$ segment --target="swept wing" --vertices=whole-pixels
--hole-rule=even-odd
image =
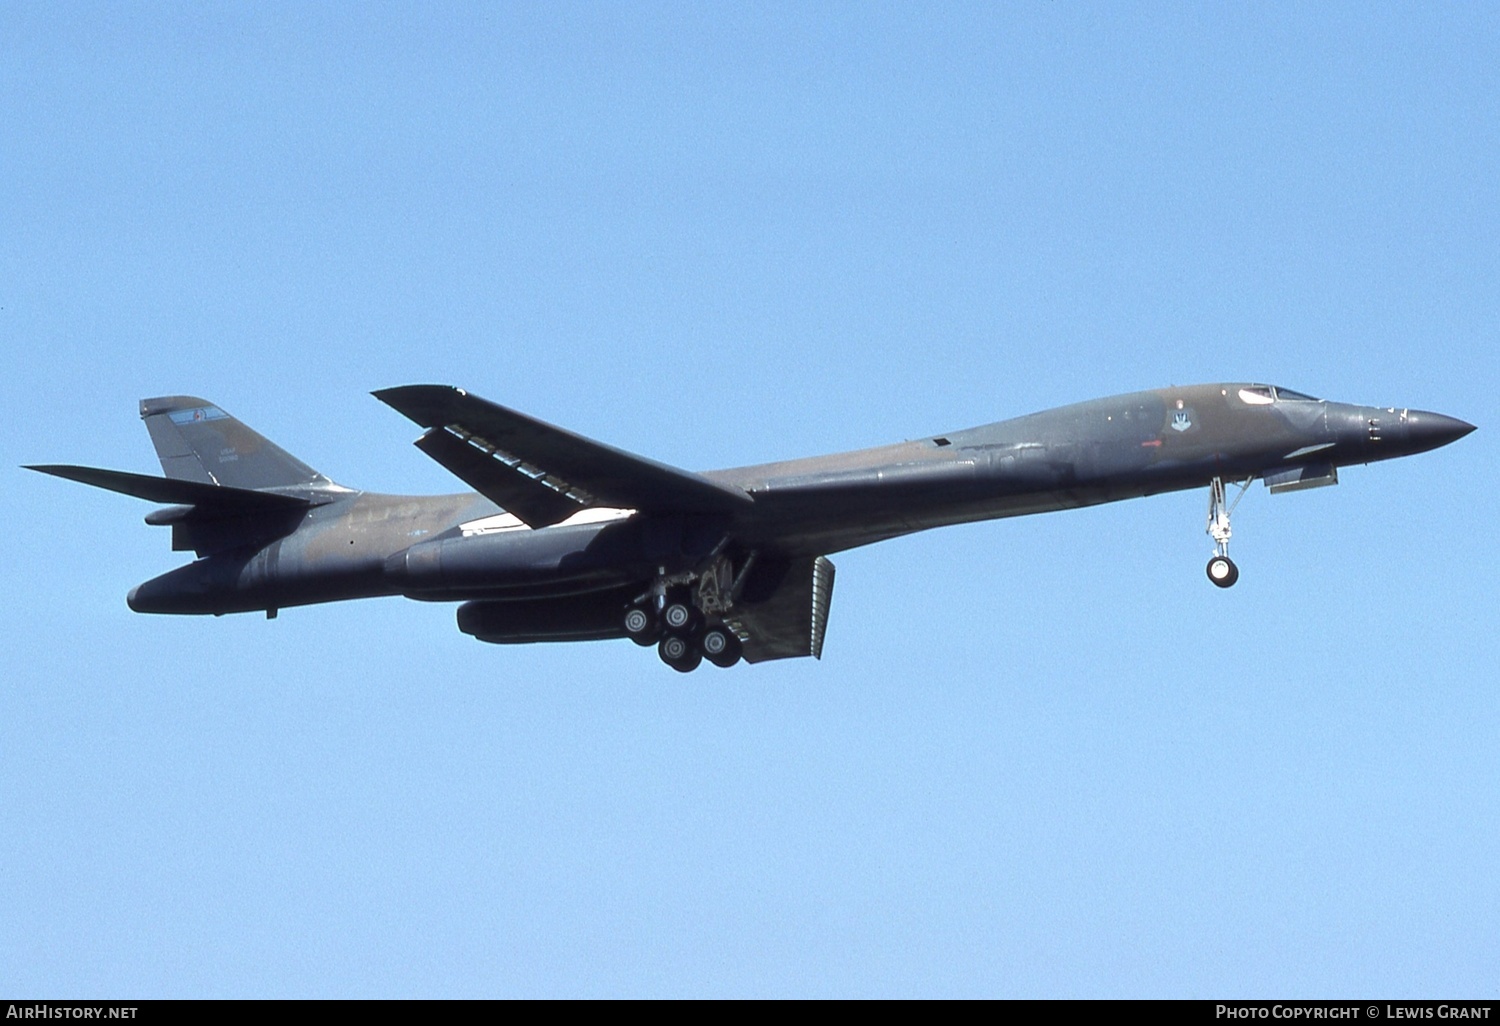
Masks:
[[[428,430],[415,445],[469,485],[534,529],[557,523],[585,508],[600,506],[652,512],[732,514],[750,507],[754,501],[744,491],[620,450],[448,386],[418,385],[379,390],[372,394]]]

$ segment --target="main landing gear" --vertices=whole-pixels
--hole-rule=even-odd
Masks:
[[[1231,535],[1230,516],[1253,482],[1253,476],[1239,484],[1239,491],[1232,503],[1226,503],[1226,491],[1223,477],[1216,476],[1211,480],[1208,519],[1206,531],[1214,540],[1215,554],[1207,564],[1206,573],[1211,582],[1221,588],[1229,588],[1239,579],[1239,571],[1236,565],[1228,556],[1228,544]]]
[[[658,653],[663,662],[680,672],[690,672],[698,667],[703,659],[703,654],[690,638],[675,634],[668,634],[662,638],[658,645]]]
[[[743,648],[740,636],[723,620],[740,581],[733,578],[728,560],[724,560],[699,573],[672,579],[663,574],[650,591],[625,609],[621,621],[626,634],[639,646],[655,645],[662,662],[684,674],[698,668],[704,660],[725,669],[741,660]]]

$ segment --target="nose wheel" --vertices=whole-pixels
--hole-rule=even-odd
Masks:
[[[1229,588],[1239,579],[1239,571],[1236,565],[1228,556],[1228,545],[1231,535],[1230,515],[1253,483],[1254,476],[1245,479],[1239,486],[1239,491],[1232,503],[1226,501],[1226,491],[1224,478],[1217,476],[1212,479],[1210,486],[1210,499],[1206,531],[1214,541],[1215,554],[1207,564],[1206,573],[1212,583],[1221,588]]]
[[[1236,582],[1239,576],[1239,572],[1235,563],[1226,556],[1216,556],[1207,563],[1207,575],[1212,583],[1222,588],[1228,588]]]

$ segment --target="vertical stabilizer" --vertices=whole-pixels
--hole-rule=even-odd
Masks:
[[[328,485],[331,481],[216,406],[198,397],[176,396],[141,400],[140,409],[166,477],[243,489],[275,488],[302,485]]]

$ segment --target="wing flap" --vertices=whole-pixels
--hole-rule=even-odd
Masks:
[[[461,438],[448,428],[436,428],[428,431],[415,443],[417,447],[477,491],[534,529],[563,521],[586,507],[583,502],[540,477],[527,472],[522,465],[509,465],[492,448],[488,451],[472,437]]]
[[[607,506],[657,512],[698,513],[730,513],[747,508],[754,500],[742,490],[710,481],[704,477],[620,450],[448,386],[418,385],[380,390],[372,394],[429,431],[417,445],[461,479],[531,525],[525,510],[512,508],[500,495],[509,495],[512,502],[540,505],[535,526],[565,518],[547,519],[566,507],[516,478],[524,478],[574,503],[574,509]],[[477,460],[448,440],[437,440],[438,433],[446,434],[482,456]]]

